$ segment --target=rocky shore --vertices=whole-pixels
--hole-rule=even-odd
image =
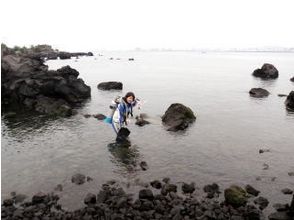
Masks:
[[[19,195],[12,193],[12,197],[4,200],[1,206],[1,213],[2,219],[97,219],[109,219],[113,220],[136,219],[164,219],[185,220],[194,219],[209,220],[213,219],[248,220],[260,220],[264,219],[275,220],[290,220],[294,218],[294,195],[288,204],[274,204],[273,206],[277,211],[266,217],[262,210],[267,207],[269,203],[267,199],[261,196],[257,197],[260,192],[248,184],[244,189],[239,186],[232,186],[226,189],[222,192],[216,183],[204,186],[202,190],[195,187],[195,183],[186,183],[176,184],[171,182],[169,178],[164,178],[162,181],[156,180],[150,182],[134,194],[127,193],[119,184],[114,181],[109,181],[101,186],[101,190],[96,194],[91,193],[85,194],[84,203],[86,206],[74,211],[67,211],[58,203],[59,195],[52,193],[47,194],[40,192],[34,195],[30,201],[22,202]],[[224,194],[224,199],[219,195]],[[203,191],[202,195],[198,191]]]
[[[20,109],[26,109],[45,114],[54,115],[68,116],[73,114],[73,108],[80,105],[84,101],[90,97],[91,90],[79,76],[79,72],[69,66],[63,67],[55,71],[51,70],[48,70],[48,66],[44,64],[46,59],[52,59],[52,53],[57,54],[62,59],[62,57],[65,52],[54,51],[51,47],[46,45],[29,48],[16,48],[12,49],[2,44],[1,49],[1,104],[4,110],[9,109],[13,109],[13,111]],[[87,55],[82,53],[68,53],[69,58],[72,56]]]

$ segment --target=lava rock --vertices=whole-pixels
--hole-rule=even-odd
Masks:
[[[285,103],[287,110],[294,111],[294,91],[291,91],[289,95],[287,97],[285,101]]]
[[[279,73],[275,66],[271,64],[266,63],[264,64],[263,65],[261,69],[257,69],[253,72],[253,76],[262,78],[263,79],[274,79],[278,78],[279,74]]]
[[[179,103],[177,103],[170,105],[170,106],[165,113],[162,118],[162,123],[163,121],[164,125],[168,126],[168,131],[173,131],[184,130],[192,123],[196,120],[196,118],[192,110],[189,108]]]
[[[155,188],[158,189],[160,189],[162,186],[161,182],[159,180],[155,180],[151,182],[150,181],[150,185]]]
[[[254,201],[255,204],[259,205],[259,208],[262,210],[267,207],[269,203],[268,199],[265,198],[261,196],[256,199]]]
[[[149,200],[153,200],[154,198],[153,192],[149,189],[143,189],[139,191],[139,199],[143,200],[145,199]]]
[[[294,191],[288,188],[285,188],[281,190],[283,194],[292,194],[293,192]]]
[[[84,183],[85,183],[86,176],[82,174],[78,173],[78,174],[73,175],[71,181],[76,184],[79,185],[83,184]]]
[[[246,185],[245,188],[246,192],[254,196],[259,196],[257,195],[261,192],[260,191],[255,189],[255,188],[250,185]]]
[[[193,182],[189,184],[185,183],[182,184],[182,189],[183,193],[188,193],[186,194],[190,193],[190,194],[194,192],[195,190],[195,183]]]
[[[270,94],[269,93],[267,90],[260,88],[252,88],[249,92],[250,96],[257,98],[261,98],[266,97]]]
[[[120,82],[111,81],[109,82],[103,82],[98,84],[97,88],[101,90],[122,90],[123,88],[123,84]]]

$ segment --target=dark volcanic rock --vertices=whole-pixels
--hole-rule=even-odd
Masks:
[[[257,196],[259,196],[257,195],[261,192],[255,189],[255,188],[250,185],[246,185],[245,188],[246,192],[252,195]]]
[[[193,182],[189,184],[185,183],[182,184],[182,189],[183,193],[193,193],[195,190],[195,182],[194,184]]]
[[[189,124],[194,122],[196,118],[194,114],[191,109],[181,104],[177,103],[175,103],[170,106],[165,113],[162,118],[162,122],[167,126],[169,131],[175,131],[182,130],[186,129],[189,125]]]
[[[120,82],[117,82],[112,81],[108,82],[103,82],[98,84],[97,88],[101,90],[122,90],[123,86],[124,85]]]
[[[273,79],[278,78],[279,74],[278,70],[271,64],[266,63],[264,64],[263,65],[261,69],[257,69],[253,72],[253,76],[262,78],[263,79]]]
[[[294,191],[288,188],[285,188],[281,190],[283,194],[292,194],[293,192]]]
[[[23,109],[23,107],[29,110],[33,110],[41,113],[66,116],[73,114],[72,110],[76,105],[80,105],[83,101],[90,97],[90,87],[85,84],[82,79],[77,78],[79,74],[77,71],[68,66],[60,68],[56,71],[48,70],[48,66],[44,64],[43,56],[44,58],[46,51],[51,49],[48,45],[43,47],[30,49],[24,49],[24,52],[16,52],[12,51],[8,52],[6,50],[2,53],[1,68],[1,105],[15,109]]]
[[[155,188],[158,189],[160,189],[162,186],[161,182],[157,180],[153,180],[155,181],[150,182],[150,185]]]
[[[254,201],[255,204],[259,205],[259,208],[262,210],[267,207],[269,203],[268,199],[265,198],[261,196],[256,199]]]
[[[142,117],[144,116],[139,115],[141,116],[136,116],[136,120],[135,124],[141,127],[146,125],[151,123],[147,121]]]
[[[267,90],[260,88],[252,88],[249,92],[250,96],[257,98],[261,98],[266,97],[270,94],[269,93]]]
[[[289,95],[288,95],[286,100],[285,103],[287,109],[291,111],[294,111],[294,91],[291,91]]]
[[[154,199],[154,196],[151,190],[149,189],[143,189],[139,191],[139,199],[143,199],[152,200]]]
[[[244,191],[241,187],[234,185],[232,185],[232,186],[226,189],[224,193],[225,199],[226,202],[234,207],[239,207],[245,205],[247,203],[247,199],[245,189]]]
[[[77,174],[73,175],[71,181],[76,184],[79,185],[83,184],[84,182],[85,184],[86,176],[82,174],[77,173],[79,174]]]
[[[215,183],[214,183],[210,185],[209,184],[204,186],[203,190],[207,193],[207,197],[209,198],[213,198],[216,195],[220,194],[219,186]]]

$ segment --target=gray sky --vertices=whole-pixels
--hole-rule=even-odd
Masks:
[[[294,18],[293,10],[294,6],[294,0],[204,0],[200,1],[194,0],[180,0],[176,1],[168,0],[107,0],[103,1],[95,0],[52,0],[48,1],[40,0],[1,0],[1,41],[11,46],[17,45],[26,46],[47,43],[59,49],[71,51],[79,50],[112,49],[133,49],[137,47],[146,49],[157,48],[189,49],[194,48],[233,48],[275,46],[294,47],[294,30],[293,26]]]

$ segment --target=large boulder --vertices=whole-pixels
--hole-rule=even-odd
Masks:
[[[122,90],[123,86],[124,85],[120,82],[110,81],[108,82],[103,82],[98,84],[97,88],[101,90]]]
[[[44,47],[28,49],[23,49],[21,53],[16,52],[3,47],[4,49],[3,56],[1,62],[1,103],[5,109],[8,107],[16,109],[23,109],[22,107],[39,112],[39,113],[57,115],[67,116],[73,113],[72,109],[76,106],[80,106],[83,101],[90,97],[91,90],[89,86],[86,85],[82,79],[78,78],[79,72],[68,66],[62,67],[56,71],[48,70],[48,66],[44,64],[44,61],[40,55],[51,49],[45,46]],[[55,51],[49,51],[53,53]],[[40,54],[37,56],[36,53]]]
[[[254,70],[253,75],[253,76],[262,78],[263,79],[274,79],[278,78],[279,74],[279,73],[275,66],[271,64],[267,63],[263,64],[263,65],[261,69],[258,69]]]
[[[250,96],[257,98],[261,98],[266,97],[270,94],[267,90],[260,88],[252,88],[249,92]]]
[[[162,119],[163,124],[167,126],[169,131],[175,131],[182,130],[186,129],[189,125],[189,124],[193,123],[196,119],[196,118],[192,110],[189,108],[179,103],[174,103],[169,107],[163,116]]]
[[[294,91],[291,91],[289,95],[287,97],[285,101],[286,108],[291,111],[294,111]]]
[[[233,207],[237,207],[244,206],[247,202],[247,200],[246,191],[240,187],[235,185],[233,185],[226,189],[225,190],[224,195],[226,203],[227,203],[233,206]]]

